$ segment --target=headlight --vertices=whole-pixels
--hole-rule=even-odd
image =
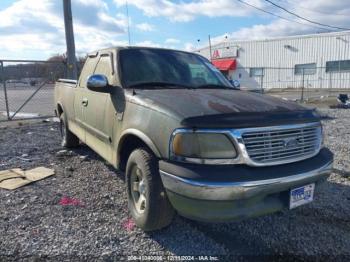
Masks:
[[[176,132],[171,141],[171,154],[174,158],[182,160],[208,159],[209,160],[232,159],[237,158],[237,152],[232,142],[225,134],[215,133],[206,133],[183,131],[185,132]],[[194,162],[198,162],[202,163],[204,161],[191,161]]]

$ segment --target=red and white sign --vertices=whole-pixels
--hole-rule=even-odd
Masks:
[[[212,52],[212,59],[227,58],[238,57],[238,47],[236,46],[230,46],[228,47],[223,47],[215,49]]]
[[[212,58],[215,59],[217,59],[221,57],[219,51],[220,50],[214,50],[213,55],[212,53]]]

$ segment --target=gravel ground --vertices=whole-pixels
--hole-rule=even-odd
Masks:
[[[128,214],[123,173],[116,171],[85,145],[73,151],[60,152],[59,136],[57,123],[33,123],[27,125],[0,127],[0,170],[9,168],[20,167],[26,169],[42,165],[56,169],[56,175],[14,191],[0,190],[0,260],[16,260],[20,258],[25,260],[42,259],[60,260],[109,259],[127,259],[127,255],[206,255],[218,256],[223,260],[231,260],[238,257],[253,260],[258,256],[270,256],[304,260],[322,258],[349,261],[350,252],[350,110],[322,110],[323,114],[329,117],[323,122],[326,135],[325,143],[335,154],[335,171],[322,187],[322,193],[317,195],[315,201],[309,205],[263,217],[237,222],[218,224],[213,224],[194,222],[177,216],[171,226],[158,232],[145,233],[135,227]],[[63,206],[61,200],[68,197],[74,199],[75,206]]]

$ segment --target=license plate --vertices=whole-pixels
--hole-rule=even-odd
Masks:
[[[298,188],[292,189],[290,192],[290,209],[292,209],[305,204],[309,203],[313,201],[314,195],[315,183],[307,185]]]

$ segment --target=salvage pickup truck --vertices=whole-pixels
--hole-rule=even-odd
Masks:
[[[270,96],[237,90],[229,82],[207,59],[198,54],[167,49],[135,47],[114,47],[89,54],[78,81],[60,79],[55,86],[55,102],[56,112],[59,117],[63,147],[76,147],[81,142],[86,144],[117,169],[125,171],[129,210],[136,224],[141,228],[148,231],[162,228],[170,224],[175,213],[194,220],[219,222],[258,216],[284,209],[292,209],[312,201],[320,188],[318,184],[327,179],[332,170],[333,155],[323,144],[322,124],[315,110]]]

